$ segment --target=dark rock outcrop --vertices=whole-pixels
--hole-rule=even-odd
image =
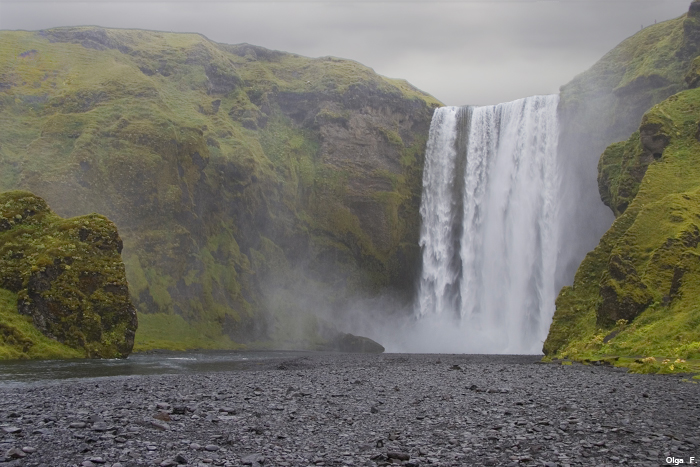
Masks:
[[[69,347],[83,351],[86,357],[127,358],[133,347],[137,324],[136,311],[130,300],[123,264],[121,260],[122,242],[113,223],[104,217],[94,214],[64,220],[53,213],[44,200],[28,192],[15,191],[0,194],[0,287],[17,295],[17,312],[30,317],[34,326],[46,336]],[[24,342],[22,346],[24,354],[31,356],[32,342]]]
[[[383,353],[385,349],[382,345],[373,340],[366,337],[353,335],[348,333],[341,333],[331,340],[328,344],[328,348],[331,350],[347,353]]]

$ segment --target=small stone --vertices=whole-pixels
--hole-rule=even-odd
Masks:
[[[22,448],[22,451],[28,454],[30,454],[36,452],[36,448],[29,446],[27,446]]]
[[[5,457],[11,459],[20,459],[26,457],[27,455],[25,452],[17,448],[11,448],[6,452]]]
[[[95,464],[104,464],[107,462],[101,457],[93,457],[89,459],[89,460]]]
[[[178,453],[174,460],[176,460],[178,464],[188,464],[188,459],[182,454],[184,453]]]
[[[19,433],[23,430],[21,428],[12,426],[4,426],[6,427],[2,427],[2,429],[5,433],[10,434],[14,434]]]
[[[93,424],[92,429],[93,431],[102,432],[109,431],[113,429],[113,427],[111,427],[106,423],[102,421],[98,421]]]
[[[402,461],[407,461],[410,459],[410,455],[406,453],[401,452],[397,452],[389,451],[391,452],[387,452],[387,457],[390,459],[396,459]]]
[[[370,413],[374,414],[379,413],[379,409],[375,406],[372,406],[370,409]]]
[[[209,444],[205,446],[205,450],[207,451],[214,452],[219,450],[221,448],[218,446],[213,444]]]
[[[246,456],[241,459],[241,463],[244,465],[262,464],[266,461],[263,455],[255,453],[257,454],[251,454]]]
[[[81,467],[96,467],[96,464],[88,460],[81,462]]]
[[[166,422],[158,420],[151,420],[150,419],[149,424],[150,427],[161,431],[165,431],[169,430],[169,426]]]
[[[87,423],[81,422],[72,422],[69,426],[69,428],[74,428],[76,429],[85,428],[86,424]]]
[[[167,459],[159,463],[160,467],[174,467],[178,465],[178,462],[174,459]]]
[[[161,411],[153,415],[153,418],[161,421],[168,422],[172,420],[170,416],[167,412]]]
[[[179,415],[183,415],[186,413],[187,409],[187,407],[185,406],[179,405],[181,406],[174,406],[172,409],[172,414]]]
[[[199,444],[197,443],[193,443],[188,447],[193,450],[199,450],[203,447]]]

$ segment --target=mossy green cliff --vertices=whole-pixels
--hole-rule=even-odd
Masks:
[[[548,358],[596,359],[609,358],[642,371],[685,371],[700,368],[700,299],[698,259],[700,208],[698,203],[700,148],[698,141],[700,116],[699,66],[700,60],[700,2],[694,1],[685,16],[647,28],[623,42],[587,71],[562,88],[559,112],[563,126],[559,144],[569,166],[563,180],[572,186],[587,173],[590,156],[596,149],[604,154],[597,160],[597,190],[602,201],[614,214],[615,220],[595,248],[586,255],[577,270],[572,286],[563,287],[557,299],[555,315],[543,350]],[[590,209],[594,188],[581,184],[567,194],[589,208],[578,212],[564,238],[576,238],[584,223],[594,224],[601,219],[599,208]],[[607,228],[605,222],[597,226]]]
[[[0,194],[0,358],[100,357],[104,358],[127,357],[132,350],[137,323],[135,310],[130,300],[123,262],[121,258],[122,242],[113,223],[97,213],[63,220],[51,211],[44,200],[28,192],[12,191]]]
[[[635,366],[648,371],[688,369],[688,363],[677,360],[700,359],[700,185],[700,89],[682,91],[657,105],[644,115],[640,128],[625,142],[611,145],[600,159],[600,192],[618,217],[595,249],[587,255],[578,270],[572,287],[564,287],[557,299],[555,316],[543,351],[549,356],[582,359],[615,355],[639,358]]]
[[[356,62],[329,57],[313,59],[248,45],[216,44],[199,35],[83,27],[30,32],[0,31],[0,190],[26,188],[45,198],[59,215],[72,216],[99,211],[115,222],[124,241],[124,258],[131,296],[140,314],[136,348],[236,347],[245,342],[273,341],[277,345],[305,336],[314,341],[319,326],[314,310],[339,311],[349,296],[392,290],[409,298],[418,261],[419,205],[424,148],[436,100],[402,81],[384,78]],[[313,305],[298,299],[300,289],[315,291]]]
[[[565,278],[564,283],[571,283],[575,271],[586,253],[592,249],[614,220],[609,211],[600,203],[595,176],[599,157],[608,145],[626,139],[639,128],[642,117],[652,106],[681,91],[700,84],[698,77],[700,45],[700,4],[693,2],[688,13],[678,18],[650,26],[624,41],[608,53],[592,67],[561,88],[559,110],[561,131],[559,143],[564,192],[561,202],[563,211],[570,216],[562,231],[561,242],[564,247],[559,275]],[[614,200],[607,199],[608,193],[601,193],[604,201],[616,211],[630,203],[634,196],[634,188],[644,174],[643,166],[658,151],[653,147],[663,145],[663,141],[652,142],[656,131],[654,125],[648,125],[639,129],[647,149],[637,170],[628,170],[626,176],[616,181],[619,187]],[[614,163],[603,170],[603,177],[613,176],[618,165]],[[619,161],[628,166],[631,161]]]

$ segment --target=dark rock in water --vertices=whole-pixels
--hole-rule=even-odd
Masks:
[[[382,345],[373,340],[366,337],[353,335],[348,333],[342,333],[332,339],[328,346],[335,351],[351,353],[382,353],[386,350]]]

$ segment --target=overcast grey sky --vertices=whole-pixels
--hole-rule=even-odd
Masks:
[[[244,42],[313,57],[329,55],[356,60],[389,77],[403,78],[449,105],[491,104],[536,94],[556,93],[559,87],[587,68],[625,38],[651,24],[676,17],[687,11],[691,0],[571,0],[549,1],[512,0],[470,1],[411,1],[391,0],[379,2],[342,0],[320,1],[185,1],[99,0],[76,2],[43,0],[0,0],[0,29],[19,29],[34,30],[60,26],[88,25],[202,33],[214,41],[234,44]]]

